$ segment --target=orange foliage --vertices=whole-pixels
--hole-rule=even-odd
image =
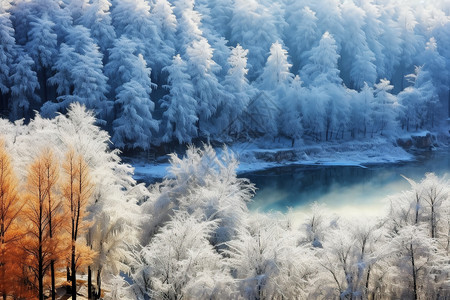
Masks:
[[[45,149],[40,156],[36,158],[30,166],[28,172],[26,188],[27,193],[26,196],[27,204],[24,211],[28,224],[27,237],[22,240],[22,245],[29,257],[29,267],[32,271],[34,280],[30,280],[35,286],[39,293],[39,298],[42,299],[45,287],[44,282],[45,277],[50,267],[59,261],[62,261],[61,256],[65,256],[67,249],[62,240],[63,236],[62,227],[64,220],[64,215],[61,197],[58,187],[60,166],[51,150]]]
[[[93,187],[89,175],[89,168],[83,157],[75,152],[74,150],[70,150],[67,154],[63,166],[64,172],[66,177],[62,186],[63,195],[66,208],[70,215],[70,219],[68,225],[68,231],[71,236],[71,254],[69,259],[70,264],[72,287],[72,299],[76,299],[76,273],[79,268],[85,267],[91,263],[94,253],[90,248],[79,242],[78,238],[84,234],[90,224],[85,221],[87,213],[86,209],[91,197],[93,191]]]
[[[92,195],[93,187],[89,175],[89,168],[82,156],[77,154],[72,149],[68,152],[62,168],[63,173],[60,177],[61,165],[50,149],[45,149],[29,166],[23,196],[18,193],[20,185],[12,166],[10,157],[2,140],[0,140],[0,295],[5,299],[10,296],[25,299],[44,299],[44,291],[52,287],[50,292],[55,291],[55,282],[57,270],[69,264],[71,269],[73,285],[76,272],[91,263],[96,253],[78,238],[83,236],[90,223],[86,221],[88,204]]]
[[[18,286],[20,282],[20,267],[18,264],[22,254],[18,246],[18,242],[24,233],[20,225],[19,219],[23,205],[23,202],[19,195],[18,190],[19,183],[12,167],[10,155],[8,154],[3,140],[0,140],[0,293],[5,299],[7,295],[13,295],[20,296],[16,291],[21,290]]]

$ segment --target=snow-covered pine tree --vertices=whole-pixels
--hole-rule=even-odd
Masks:
[[[197,106],[197,101],[193,98],[194,92],[194,88],[191,82],[186,63],[182,59],[179,54],[173,57],[171,65],[162,69],[168,73],[168,85],[164,87],[169,90],[169,94],[162,99],[161,107],[166,109],[163,114],[162,124],[161,128],[163,133],[162,141],[169,142],[176,138],[180,144],[191,142],[197,135],[197,124],[198,118],[196,114]]]
[[[9,12],[5,9],[9,8],[9,1],[5,1],[0,8],[0,97],[3,108],[6,108],[7,98],[6,99],[7,94],[10,90],[10,84],[11,86],[10,78],[14,61],[16,54],[16,43],[14,35],[14,29],[10,18],[11,16]]]
[[[271,44],[277,41],[282,41],[281,33],[276,25],[281,26],[276,21],[272,11],[267,7],[255,0],[239,0],[234,1],[232,17],[230,21],[231,35],[230,42],[241,44],[244,48],[249,50],[248,62],[248,66],[250,70],[249,75],[252,80],[259,75],[265,63]]]
[[[113,42],[116,38],[115,30],[112,24],[112,19],[110,14],[110,10],[111,4],[109,0],[93,0],[87,7],[85,12],[79,17],[78,23],[84,26],[90,30],[91,36],[102,52],[105,55],[108,49],[112,46]]]
[[[81,25],[77,25],[72,28],[66,37],[66,42],[61,44],[59,56],[54,66],[55,75],[49,78],[49,82],[57,87],[58,97],[59,103],[48,103],[40,110],[46,115],[51,115],[58,111],[67,109],[68,105],[72,102],[76,101],[85,104],[88,108],[95,109],[97,114],[102,118],[106,118],[109,112],[110,104],[107,100],[105,95],[109,89],[107,82],[107,78],[103,73],[102,55],[91,37],[88,29]]]
[[[113,129],[114,133],[111,139],[118,148],[140,148],[146,150],[150,147],[152,135],[158,131],[158,122],[152,118],[152,112],[154,109],[154,104],[150,98],[151,88],[149,76],[149,86],[143,86],[139,81],[132,79],[121,86],[121,90],[116,96],[115,104],[118,112],[116,118],[113,122]],[[142,64],[145,69],[145,62],[141,55]],[[147,67],[148,73],[150,77],[150,71]]]
[[[10,98],[11,118],[14,120],[23,118],[28,116],[28,111],[30,107],[30,101],[40,102],[40,99],[35,92],[39,87],[38,79],[35,71],[33,71],[34,61],[26,54],[20,53],[17,59],[18,60],[13,66],[13,73],[11,77],[12,84],[11,89],[11,100]]]
[[[364,30],[366,15],[363,9],[357,6],[351,1],[345,1],[341,7],[342,11],[342,16],[344,21],[345,33],[349,38],[344,38],[346,42],[342,44],[341,59],[341,73],[344,77],[348,86],[357,90],[361,89],[364,85],[366,83],[372,86],[375,82],[377,78],[377,72],[375,62],[375,56],[371,49],[369,48]]]
[[[243,48],[238,44],[237,46],[232,48],[228,61],[229,68],[224,81],[224,89],[229,92],[229,98],[224,101],[218,120],[220,130],[228,136],[238,136],[244,133],[243,131],[248,131],[247,127],[245,124],[248,119],[248,114],[247,107],[251,98],[256,92],[255,88],[249,84],[247,77],[248,72],[247,65],[247,60],[248,50]]]
[[[152,90],[156,85],[151,82],[151,69],[147,67],[144,58],[138,51],[139,45],[124,35],[114,42],[114,48],[110,49],[109,63],[105,67],[105,73],[109,76],[111,85],[115,91],[115,95],[113,130],[114,131],[112,139],[116,146],[123,148],[138,148],[147,149],[150,147],[151,139],[158,130],[158,123],[152,116],[155,106],[150,97]]]
[[[195,40],[190,44],[186,50],[186,53],[188,68],[194,88],[194,97],[197,102],[197,112],[199,120],[198,125],[198,134],[204,137],[209,137],[217,130],[211,122],[211,118],[216,114],[217,110],[224,100],[225,94],[223,86],[218,80],[215,73],[219,70],[219,67],[213,59],[213,50],[205,38],[201,38],[200,40]]]
[[[31,28],[29,32],[28,40],[24,48],[25,51],[35,62],[34,66],[38,76],[40,88],[40,93],[41,101],[45,102],[49,100],[48,84],[47,80],[51,75],[51,69],[55,62],[55,58],[58,53],[58,46],[57,35],[55,32],[55,24],[45,12],[41,17],[35,17],[30,23]]]
[[[372,135],[379,132],[382,135],[388,135],[392,133],[396,130],[396,118],[398,111],[398,107],[397,96],[393,95],[391,92],[394,86],[390,84],[389,80],[381,79],[379,83],[375,84],[373,111],[372,112],[373,126]]]

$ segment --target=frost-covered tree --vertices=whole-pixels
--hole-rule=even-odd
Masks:
[[[240,229],[245,224],[246,214],[248,210],[246,204],[251,198],[255,187],[245,179],[237,178],[236,173],[237,161],[234,155],[225,148],[221,155],[217,155],[214,149],[206,144],[203,149],[189,147],[184,158],[179,158],[175,154],[171,154],[171,166],[169,170],[169,176],[157,187],[151,190],[153,201],[148,201],[141,206],[148,218],[148,225],[142,233],[142,242],[146,245],[156,229],[167,220],[169,216],[173,215],[174,210],[185,211],[198,216],[204,216],[205,220],[218,220],[218,226],[211,238],[211,243],[217,247],[234,237]]]
[[[50,115],[57,111],[66,109],[70,103],[76,101],[84,104],[88,107],[94,109],[102,117],[107,117],[109,106],[105,95],[109,88],[107,84],[107,78],[103,73],[102,55],[99,51],[98,47],[90,36],[88,29],[81,25],[77,25],[72,28],[66,38],[66,43],[61,44],[60,52],[57,60],[53,68],[56,73],[48,81],[57,87],[57,91],[60,96],[58,99],[60,103],[48,103],[41,109],[45,115]]]
[[[115,31],[112,25],[112,19],[109,11],[111,6],[110,0],[95,0],[89,4],[84,13],[79,17],[78,23],[90,29],[91,36],[104,54],[111,47],[113,42],[116,37]]]
[[[438,114],[437,109],[439,106],[438,94],[436,87],[435,87],[430,73],[421,67],[416,67],[415,73],[407,75],[408,79],[413,83],[413,86],[408,87],[398,94],[398,102],[402,105],[401,118],[402,128],[405,128],[407,131],[412,130],[418,130],[427,127],[432,128],[434,124],[436,117]]]
[[[279,121],[280,125],[280,133],[291,139],[292,143],[292,146],[294,146],[296,140],[299,140],[303,134],[302,115],[302,109],[305,103],[304,98],[307,94],[306,89],[302,85],[302,81],[298,75],[292,80],[291,84],[286,93],[286,95],[280,109]]]
[[[448,90],[450,71],[446,67],[446,63],[445,59],[438,51],[438,47],[436,39],[432,36],[426,44],[425,50],[420,56],[423,66],[424,71],[428,71],[430,75],[432,80],[432,84],[436,87],[438,94],[444,94]]]
[[[379,83],[375,84],[373,111],[372,110],[373,128],[372,133],[389,134],[396,130],[396,119],[398,107],[397,97],[391,93],[393,87],[388,80],[382,79]]]
[[[416,34],[416,25],[418,24],[415,16],[410,6],[406,6],[405,8],[400,10],[399,13],[397,22],[400,29],[400,38],[402,42],[401,45],[400,64],[397,69],[398,79],[400,86],[400,90],[403,90],[405,86],[405,76],[414,70],[412,63],[414,62],[416,57],[420,50],[424,48],[424,42],[423,37]]]
[[[449,231],[448,211],[449,199],[448,178],[439,178],[433,174],[426,174],[425,178],[419,182],[406,178],[411,185],[411,189],[399,195],[390,197],[390,204],[388,214],[386,218],[386,226],[390,234],[390,238],[388,242],[388,249],[392,249],[394,255],[388,257],[387,262],[391,264],[389,280],[399,280],[402,284],[403,289],[393,289],[394,295],[407,295],[412,298],[418,298],[422,297],[433,298],[439,293],[446,295],[445,289],[441,288],[447,284],[449,269],[441,263],[448,259]]]
[[[35,92],[39,87],[38,79],[36,74],[33,70],[34,62],[27,54],[20,53],[20,58],[13,66],[13,73],[11,77],[12,84],[11,89],[11,100],[10,98],[11,116],[12,119],[19,119],[27,116],[30,104],[30,101],[39,102],[39,98]]]
[[[14,5],[11,8],[11,13],[14,17],[14,26],[16,30],[16,39],[19,45],[25,45],[28,41],[28,34],[31,30],[31,22],[33,22],[37,19],[44,19],[46,14],[51,21],[55,24],[54,30],[58,37],[58,41],[62,42],[65,36],[73,25],[71,11],[61,2],[50,0],[37,0],[35,1],[16,1]]]
[[[267,117],[272,116],[277,119],[272,119],[266,118],[265,122],[269,124],[276,124],[278,117],[285,118],[283,107],[286,108],[287,102],[286,95],[290,85],[293,80],[294,76],[290,71],[291,65],[288,61],[287,51],[283,49],[281,44],[275,41],[270,48],[270,54],[263,70],[257,81],[257,85],[260,90],[267,91],[267,96],[273,99],[270,101],[275,104],[274,108],[278,108],[278,110],[274,110],[272,114],[267,115]],[[299,111],[295,108],[291,108],[294,112],[294,114]],[[291,118],[286,118],[285,121],[292,121],[292,115]],[[283,129],[285,124],[280,124]]]
[[[204,38],[201,28],[201,21],[202,15],[196,10],[194,10],[194,1],[188,0],[179,0],[175,2],[175,6],[173,11],[176,16],[178,23],[177,32],[176,36],[178,40],[177,49],[180,53],[184,54],[187,48],[192,42],[202,40],[200,39]]]
[[[382,31],[379,40],[382,45],[384,49],[384,62],[377,62],[377,67],[380,70],[378,74],[380,78],[386,78],[391,80],[394,74],[400,63],[402,51],[402,45],[401,30],[399,24],[394,20],[391,17],[389,9],[383,7],[380,12],[380,27]]]
[[[375,55],[369,47],[364,30],[366,15],[363,9],[357,6],[351,1],[345,1],[341,7],[342,11],[342,17],[344,21],[345,32],[350,38],[345,38],[345,41],[342,46],[341,59],[341,66],[343,75],[347,78],[347,82],[349,86],[359,90],[366,83],[373,86],[377,78],[377,72],[375,62]]]
[[[161,38],[162,42],[159,47],[154,54],[157,59],[157,65],[153,67],[155,68],[154,71],[161,72],[163,68],[171,63],[171,58],[175,53],[176,46],[177,42],[176,33],[178,24],[175,16],[173,13],[173,6],[171,6],[170,2],[166,0],[155,0],[152,8],[151,9],[151,17],[156,27],[158,34]]]
[[[318,19],[318,24],[319,32],[322,33],[329,32],[335,39],[340,50],[341,45],[344,41],[345,27],[344,29],[341,5],[340,0],[323,0],[321,1],[309,1],[308,4],[312,11],[316,12],[316,15]]]
[[[317,248],[322,248],[325,237],[326,231],[329,226],[333,221],[325,205],[314,202],[310,206],[310,212],[306,218],[304,223],[302,224],[302,228],[304,228],[305,235],[303,239],[301,240],[301,244],[311,246]]]
[[[125,35],[136,43],[138,52],[142,54],[148,66],[153,70],[154,78],[157,78],[163,66],[169,64],[174,53],[174,49],[170,45],[165,43],[164,38],[164,28],[158,28],[157,25],[166,26],[161,21],[159,16],[153,16],[150,10],[150,2],[142,0],[136,1],[127,0],[125,1],[116,1],[112,11],[113,24],[119,37]],[[163,10],[163,17],[167,13]]]
[[[150,17],[150,3],[143,0],[135,1],[128,0],[124,1],[113,1],[113,8],[111,13],[114,27],[119,37],[125,34],[134,39],[142,43],[140,51],[143,52],[144,44],[148,43],[158,37],[155,24],[153,22]]]
[[[155,86],[150,80],[151,69],[147,67],[143,56],[138,52],[138,45],[123,35],[120,39],[116,40],[114,48],[110,49],[109,63],[105,67],[105,72],[110,76],[111,84],[115,90],[116,96],[114,108],[115,118],[114,116],[113,127],[114,133],[112,139],[116,146],[122,148],[136,148],[149,149],[152,137],[158,130],[158,122],[153,118],[152,114],[155,106],[150,97],[152,90]]]
[[[90,168],[94,187],[92,197],[94,201],[89,204],[88,210],[91,217],[91,223],[85,237],[89,244],[98,254],[93,261],[90,269],[96,274],[97,286],[101,289],[101,280],[113,274],[117,275],[121,271],[130,271],[125,263],[131,255],[128,247],[136,243],[137,234],[140,218],[137,209],[137,199],[141,197],[141,186],[136,186],[132,174],[131,166],[121,163],[117,150],[110,151],[109,146],[109,134],[95,125],[96,120],[92,112],[86,111],[85,107],[78,104],[72,104],[67,115],[58,117],[58,123],[61,129],[55,139],[61,141],[60,147],[64,148],[70,146],[83,155]]]
[[[113,123],[113,128],[114,132],[112,140],[118,148],[141,148],[145,150],[149,148],[151,143],[151,138],[154,132],[158,131],[158,122],[152,118],[152,112],[154,109],[154,103],[150,100],[151,84],[146,87],[142,85],[139,81],[133,79],[123,84],[120,91],[116,96],[115,104],[118,108],[117,116]],[[150,71],[148,71],[148,77],[150,82]],[[143,66],[145,67],[145,61],[142,59]]]
[[[244,48],[249,50],[248,60],[250,72],[250,77],[253,78],[259,75],[264,65],[271,44],[282,39],[278,26],[284,26],[284,24],[278,24],[275,20],[275,14],[262,4],[254,0],[238,0],[234,2],[232,17],[230,21],[231,35],[230,42],[241,44]]]
[[[36,18],[30,22],[30,29],[27,43],[24,48],[26,52],[35,62],[35,70],[37,71],[40,88],[40,96],[42,101],[45,102],[49,100],[47,79],[51,76],[51,68],[55,62],[55,58],[58,53],[57,42],[57,35],[55,32],[55,23],[50,19],[48,15],[44,13],[41,18]]]
[[[3,1],[0,10],[0,74],[0,89],[2,100],[9,91],[10,83],[10,77],[12,72],[12,68],[14,61],[16,53],[15,41],[14,34],[14,29],[12,25],[10,17],[10,13],[6,10],[9,6],[7,1]]]
[[[350,104],[350,109],[349,126],[351,131],[351,135],[354,139],[358,134],[362,134],[365,138],[367,133],[372,127],[372,111],[374,103],[374,90],[366,83],[363,88],[358,92],[349,90]]]
[[[135,271],[132,275],[134,283],[132,288],[137,298],[151,297],[165,299],[193,298],[200,299],[220,299],[224,297],[229,297],[235,293],[234,282],[224,262],[209,242],[210,237],[214,232],[217,222],[211,221],[204,221],[186,212],[179,211],[175,213],[171,220],[165,224],[154,237],[151,243],[135,254]]]
[[[321,288],[325,297],[334,297],[347,298],[351,299],[363,295],[367,298],[372,288],[370,285],[371,277],[371,271],[375,262],[379,259],[380,254],[377,250],[377,244],[379,239],[385,234],[383,230],[377,230],[378,225],[366,222],[362,224],[361,220],[354,220],[351,224],[341,220],[336,227],[326,232],[323,247],[318,254],[320,258],[321,269],[325,272],[326,276]]]
[[[436,246],[436,241],[429,237],[423,227],[413,225],[409,225],[400,229],[396,235],[391,240],[388,245],[392,252],[393,256],[392,266],[388,275],[391,279],[400,283],[400,288],[393,291],[393,296],[402,296],[414,299],[418,299],[422,296],[429,298],[433,298],[439,293],[436,284],[433,280],[433,273],[442,254]]]
[[[227,262],[238,280],[241,296],[247,299],[260,299],[284,297],[288,298],[303,297],[307,298],[315,272],[313,266],[315,259],[309,249],[297,245],[297,239],[294,232],[285,227],[281,222],[266,215],[257,215],[250,219],[249,227],[241,230],[236,238],[227,243],[228,249],[224,252],[227,257]]]
[[[271,90],[273,91],[277,89],[286,90],[289,85],[293,79],[294,75],[289,71],[292,66],[288,61],[288,56],[287,52],[278,41],[271,45],[270,50],[270,54],[265,65],[261,75],[260,74],[259,80],[260,88],[264,90]]]
[[[173,12],[173,7],[169,1],[165,0],[155,0],[153,6],[151,10],[152,16],[156,25],[156,26],[164,40],[167,45],[175,49],[176,39],[177,21],[175,16]]]
[[[169,89],[169,94],[163,98],[161,106],[166,109],[163,115],[162,125],[161,128],[164,133],[162,139],[165,142],[169,142],[176,138],[180,144],[183,143],[188,143],[197,136],[197,131],[196,122],[199,120],[196,114],[197,102],[193,97],[194,93],[194,88],[190,80],[186,64],[179,55],[178,55],[173,58],[172,65],[165,67],[164,70],[169,73],[168,78],[168,85],[165,87]]]
[[[211,0],[207,1],[203,4],[208,6],[210,14],[210,18],[214,21],[212,25],[217,32],[223,37],[228,40],[230,39],[230,32],[229,23],[232,17],[232,13],[233,1],[231,0]]]
[[[337,52],[337,46],[333,37],[327,31],[322,37],[318,46],[312,49],[308,52],[309,60],[307,64],[302,68],[301,73],[305,78],[305,82],[311,86],[310,95],[311,99],[306,102],[304,115],[307,123],[305,128],[309,128],[311,134],[316,138],[320,139],[323,133],[326,141],[334,137],[342,137],[346,128],[349,108],[348,98],[342,85],[342,80],[339,76],[340,72],[338,65],[339,54]],[[307,124],[310,117],[311,123]]]
[[[255,90],[249,83],[247,76],[248,72],[247,65],[247,60],[248,50],[243,48],[238,44],[237,46],[231,49],[231,53],[228,59],[229,68],[223,84],[225,89],[229,92],[229,98],[225,100],[219,118],[223,128],[229,136],[238,135],[246,128],[245,123],[247,120],[249,112],[247,110],[251,97],[255,94]]]
[[[386,77],[385,73],[385,69],[386,53],[385,47],[382,43],[381,38],[384,32],[383,24],[381,20],[382,6],[378,4],[374,3],[370,1],[363,1],[360,6],[364,10],[365,14],[364,24],[362,28],[364,31],[368,47],[373,53],[375,57],[375,61],[373,63],[375,64],[377,77]]]
[[[337,52],[338,49],[334,37],[326,31],[322,37],[318,45],[307,52],[308,58],[308,63],[301,69],[301,75],[305,83],[320,86],[322,83],[327,82],[337,84],[341,84],[342,80],[339,76],[340,72],[337,64],[340,56]]]
[[[110,86],[114,90],[116,94],[120,92],[122,84],[127,82],[134,78],[138,81],[140,79],[143,86],[148,83],[148,75],[144,69],[142,69],[142,61],[139,57],[140,52],[139,52],[137,43],[125,36],[123,36],[115,40],[114,47],[109,49],[109,60],[105,67],[105,73],[108,77]]]
[[[319,30],[317,24],[319,20],[318,19],[315,12],[310,9],[311,8],[305,5],[303,1],[295,1],[286,9],[288,24],[289,22],[289,30],[290,34],[286,36],[291,53],[295,71],[304,65],[305,52],[310,50],[320,38]]]
[[[198,127],[200,135],[208,137],[214,129],[210,124],[210,120],[215,114],[218,108],[222,104],[224,97],[224,91],[223,86],[219,82],[215,74],[219,69],[219,67],[212,58],[213,54],[213,50],[206,39],[203,38],[198,41],[193,41],[191,45],[186,49],[186,53],[188,68],[194,88],[194,97],[197,102],[197,112],[199,120]]]

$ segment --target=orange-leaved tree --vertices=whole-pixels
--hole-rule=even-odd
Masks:
[[[50,240],[49,249],[51,252],[50,265],[51,287],[51,294],[52,300],[56,300],[56,275],[55,267],[57,267],[57,263],[61,263],[62,261],[61,257],[65,255],[68,247],[65,246],[69,243],[64,243],[63,239],[67,237],[62,230],[65,220],[64,207],[62,201],[62,196],[59,190],[59,181],[60,165],[53,154],[51,150],[47,149],[42,157],[41,157],[44,169],[44,185],[46,196],[48,227],[48,236]]]
[[[17,242],[23,237],[24,231],[19,225],[20,214],[24,203],[18,192],[19,182],[12,167],[11,158],[7,151],[4,141],[0,139],[0,293],[5,300],[8,295],[21,296],[17,293],[22,289],[17,285],[21,283],[19,279],[20,273],[20,266],[18,266],[20,249]]]
[[[33,271],[34,282],[37,282],[38,296],[40,300],[44,298],[44,282],[45,276],[49,269],[51,270],[52,280],[51,288],[52,298],[55,299],[55,263],[61,260],[57,258],[64,255],[64,246],[62,242],[62,229],[63,216],[61,196],[58,190],[58,181],[60,164],[50,149],[45,149],[30,165],[28,170],[26,186],[26,205],[24,211],[25,216],[28,223],[27,236],[22,242],[23,248],[29,256],[29,268]]]
[[[73,300],[75,300],[77,295],[76,290],[76,276],[77,270],[90,264],[94,255],[93,251],[83,243],[79,241],[79,237],[83,236],[90,223],[86,221],[87,213],[87,208],[93,191],[93,187],[89,175],[89,168],[86,162],[82,156],[71,149],[67,154],[63,166],[65,177],[63,185],[63,192],[64,202],[67,210],[70,215],[70,219],[68,225],[68,231],[71,236],[71,245],[69,261],[70,263],[70,279],[72,286],[71,291]]]

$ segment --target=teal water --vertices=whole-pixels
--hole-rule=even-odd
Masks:
[[[295,210],[307,210],[311,203],[316,202],[326,204],[332,211],[355,214],[364,212],[370,214],[379,214],[384,206],[384,200],[388,195],[393,195],[409,188],[409,184],[401,175],[417,181],[424,177],[426,172],[433,172],[440,176],[450,175],[450,157],[449,149],[419,153],[415,161],[393,164],[380,164],[368,165],[364,168],[353,166],[293,166],[277,168],[244,174],[240,176],[248,178],[259,188],[253,200],[249,205],[250,211],[275,211],[286,212],[289,207]]]

